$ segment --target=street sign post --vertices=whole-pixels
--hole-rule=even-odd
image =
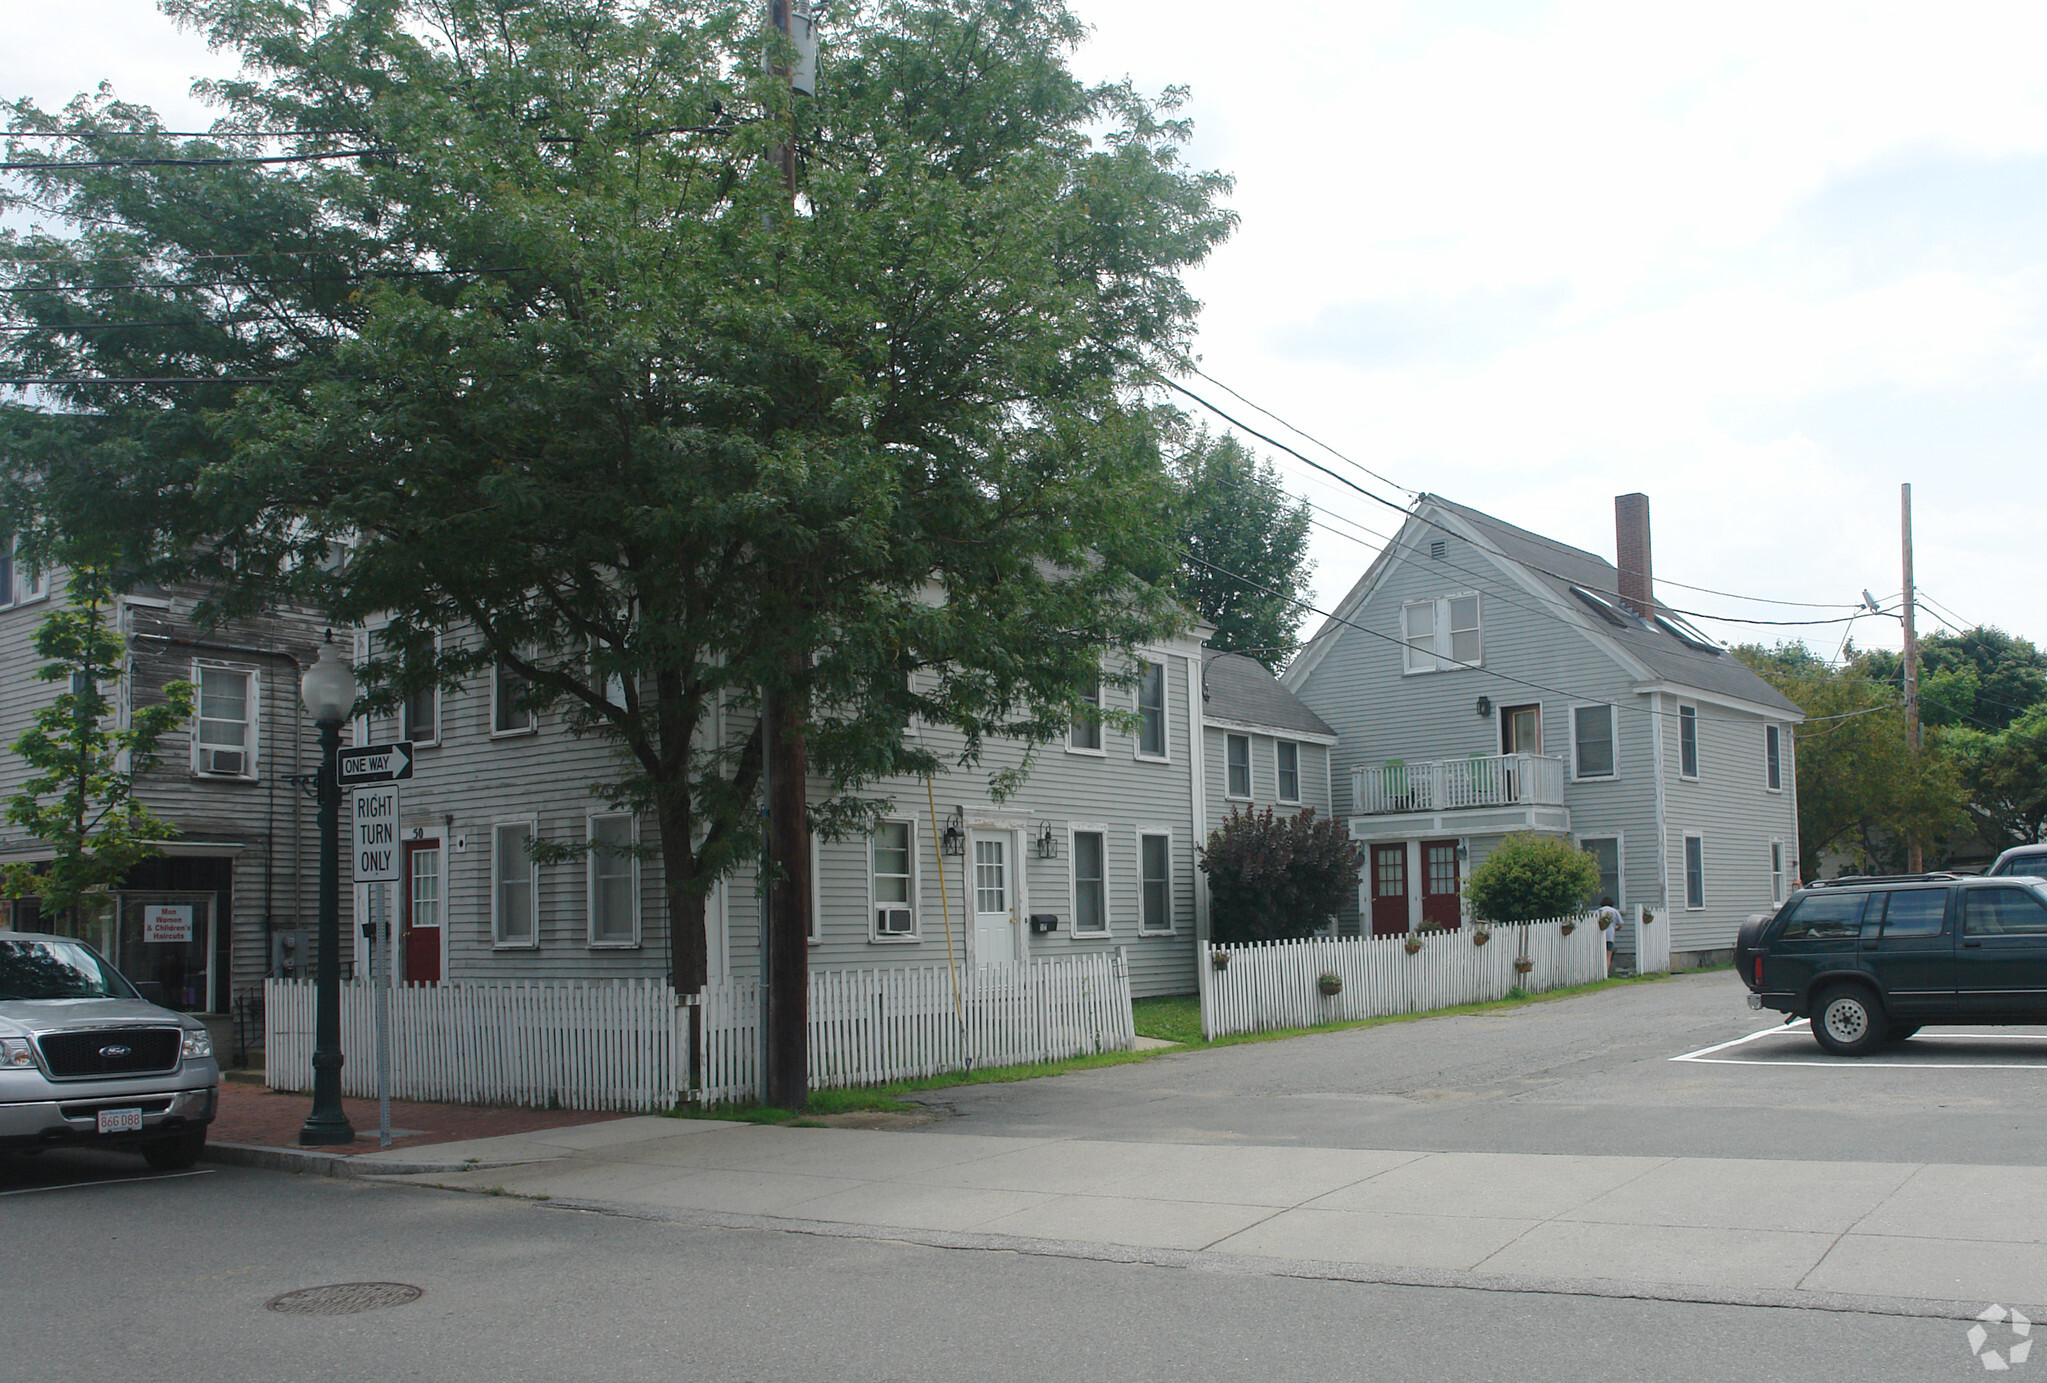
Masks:
[[[359,788],[368,785],[406,780],[413,778],[413,743],[408,740],[339,749],[336,755],[336,771],[338,784],[345,789]]]

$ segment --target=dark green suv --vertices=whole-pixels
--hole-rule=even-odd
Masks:
[[[2047,880],[2024,876],[1982,878],[1940,873],[1897,877],[1856,877],[1828,881],[1799,890],[1774,914],[1745,923],[1734,948],[1737,971],[1751,992],[1748,1004],[1810,1019],[1814,1038],[1829,1053],[1858,1057],[1912,1036],[1922,1024],[2047,1024]]]

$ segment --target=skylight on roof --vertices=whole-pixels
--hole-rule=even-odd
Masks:
[[[1571,593],[1606,621],[1616,627],[1627,628],[1628,622],[1613,605],[1602,598],[1576,585],[1569,587]]]
[[[1679,616],[1667,613],[1661,613],[1656,616],[1656,624],[1688,646],[1718,655],[1725,651],[1723,647],[1706,636]]]

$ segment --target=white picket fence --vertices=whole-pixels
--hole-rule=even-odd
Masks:
[[[1634,910],[1633,933],[1635,973],[1645,975],[1670,971],[1670,929],[1667,913],[1638,903]]]
[[[1591,919],[1559,919],[1491,927],[1488,944],[1474,945],[1472,925],[1452,931],[1419,934],[1420,948],[1410,955],[1405,936],[1305,940],[1215,947],[1229,959],[1222,969],[1203,956],[1198,967],[1203,1032],[1208,1038],[1437,1009],[1501,999],[1514,987],[1530,993],[1597,981],[1606,974],[1604,937]],[[1319,993],[1318,981],[1325,972],[1339,976],[1343,987],[1332,997]],[[1525,973],[1515,968],[1517,958],[1531,962]],[[1566,920],[1576,923],[1569,936],[1562,932]]]
[[[752,1099],[757,1090],[759,988],[750,982],[714,985],[683,1003],[665,982],[631,980],[550,985],[403,985],[392,991],[392,1096],[399,1099],[604,1109],[669,1109],[686,1097],[709,1103]],[[809,990],[809,1068],[812,1087],[854,1086],[982,1067],[1048,1061],[1135,1045],[1127,957],[1121,950],[958,972],[958,1003],[945,966],[812,972]],[[265,1083],[276,1089],[311,1088],[314,1006],[311,980],[265,981]],[[364,1098],[376,1095],[374,990],[364,981],[342,985],[343,1093]],[[699,1089],[689,1089],[691,1010],[701,1012],[703,1055]]]
[[[812,972],[809,994],[809,1080],[813,1088],[856,1086],[984,1067],[1059,1060],[1100,1051],[1128,1050],[1135,1044],[1127,958],[1121,950],[948,972],[945,966]],[[752,1099],[757,1089],[758,986],[733,982],[709,987],[702,997],[705,1058],[698,1098],[708,1103]]]
[[[490,1103],[585,1109],[671,1108],[687,1091],[689,1067],[687,1014],[666,982],[629,980],[554,984],[400,985],[391,993],[391,1096],[409,1100]],[[270,979],[265,982],[265,1082],[273,1088],[303,1090],[311,1087],[315,988],[311,980]],[[342,985],[341,995],[342,1093],[364,1098],[376,1096],[374,988],[358,979]]]

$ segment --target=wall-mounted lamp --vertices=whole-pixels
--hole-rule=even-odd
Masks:
[[[1058,857],[1058,839],[1051,824],[1046,822],[1035,842],[1036,855],[1042,859],[1053,859]]]
[[[1493,704],[1488,696],[1480,696],[1476,703],[1476,712],[1479,717],[1484,718],[1491,716]]]
[[[941,831],[941,846],[943,854],[953,856],[963,856],[965,852],[965,837],[963,817],[963,808],[956,807]]]
[[[1460,862],[1467,861],[1469,856],[1468,843],[1460,839],[1457,845],[1457,856]]]

